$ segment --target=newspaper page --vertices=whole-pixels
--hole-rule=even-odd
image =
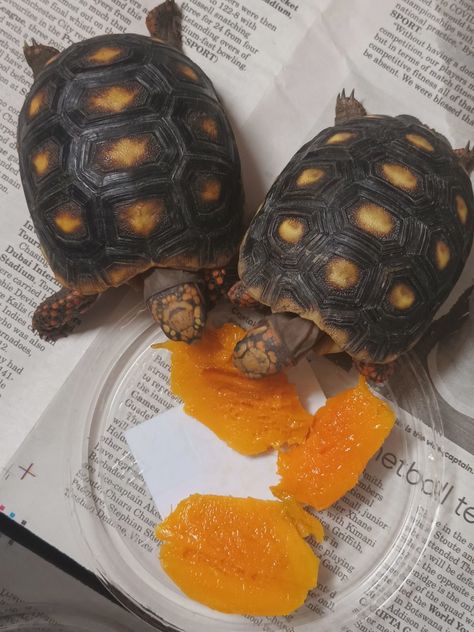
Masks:
[[[295,151],[321,129],[333,123],[335,95],[343,88],[355,89],[369,111],[376,113],[417,115],[460,147],[474,137],[474,123],[472,119],[474,6],[466,0],[386,0],[377,3],[355,0],[349,9],[344,0],[312,3],[258,0],[252,4],[255,29],[243,25],[243,2],[228,0],[204,2],[183,2],[185,48],[210,74],[237,125],[250,210],[256,208],[275,177]],[[418,488],[428,497],[439,494],[440,510],[431,539],[418,564],[393,602],[376,610],[354,630],[470,630],[474,624],[473,543],[474,501],[472,497],[473,457],[472,431],[474,402],[470,387],[474,367],[472,306],[473,254],[437,322],[415,349],[430,375],[440,404],[447,438],[444,445],[445,477],[436,484],[422,470],[415,456],[427,440],[423,432],[414,433],[409,423],[398,425],[382,449],[374,456],[358,487],[321,516],[326,528],[319,587],[306,603],[309,611],[322,614],[333,610],[345,584],[357,575],[358,562],[366,555],[381,556],[393,522],[401,511],[398,501],[404,491]],[[58,476],[58,466],[81,433],[80,423],[71,429],[70,419],[78,420],[77,384],[84,379],[80,364],[95,361],[98,372],[103,366],[95,339],[27,441],[10,462],[0,486],[0,507],[26,520],[33,531],[88,567],[95,565],[88,551],[80,546],[69,529],[71,505],[79,514],[95,520],[109,518],[111,529],[118,523],[146,556],[156,556],[153,528],[159,516],[140,483],[122,434],[126,429],[178,403],[169,391],[169,368],[164,355],[151,356],[136,384],[131,384],[126,404],[82,462],[80,449],[70,459],[68,474]],[[96,28],[95,15],[107,3],[107,17],[113,30],[135,2],[119,8],[120,1],[64,3],[68,28]],[[327,397],[350,376],[350,366],[342,360],[319,359],[313,364]],[[296,630],[296,622],[290,618],[274,620],[254,617],[256,630]],[[237,27],[250,30],[248,38],[239,32],[232,59],[222,54]],[[244,70],[235,63],[247,44],[258,50],[250,55]],[[108,489],[108,502],[103,502],[101,488],[87,484],[100,474]],[[124,472],[132,471],[134,477],[134,492],[124,486]],[[100,334],[102,341],[115,330],[105,321]],[[23,5],[17,1],[7,6],[20,15]],[[55,2],[42,2],[41,7],[51,11]],[[58,43],[61,37],[47,32],[50,41]],[[138,19],[125,30],[138,29]],[[216,32],[222,33],[211,48]],[[54,26],[66,30],[57,19]],[[47,354],[56,353],[59,343]]]
[[[65,341],[43,342],[31,330],[31,316],[38,303],[58,289],[40,252],[21,187],[16,149],[16,129],[19,111],[32,83],[32,77],[22,52],[24,42],[34,40],[62,50],[74,42],[100,34],[130,32],[146,34],[145,19],[147,13],[160,0],[72,0],[65,2],[50,0],[3,0],[0,4],[0,80],[2,85],[0,100],[0,194],[4,211],[0,236],[0,418],[3,422],[0,446],[0,466],[5,464],[96,336],[98,329],[106,319],[118,319],[120,315],[120,292],[109,292],[85,317],[83,326]],[[184,50],[208,73],[224,103],[236,131],[240,130],[264,93],[279,74],[322,8],[294,2],[255,2],[251,9],[246,2],[187,0],[182,2]],[[250,143],[239,134],[242,163],[251,168]],[[28,398],[21,396],[27,390]]]

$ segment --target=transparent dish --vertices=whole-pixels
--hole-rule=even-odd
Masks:
[[[190,632],[266,630],[329,631],[351,629],[355,623],[390,600],[403,586],[421,555],[436,521],[443,478],[442,424],[431,384],[418,360],[409,353],[399,361],[396,373],[387,386],[375,389],[391,402],[398,415],[397,424],[381,450],[372,459],[359,485],[334,507],[318,514],[325,526],[326,540],[314,549],[321,560],[318,587],[310,593],[304,606],[288,617],[247,617],[223,615],[188,599],[162,571],[158,558],[159,543],[153,538],[154,527],[161,519],[124,438],[127,429],[179,403],[169,392],[169,363],[166,351],[151,349],[151,344],[164,339],[146,312],[135,312],[121,322],[88,352],[81,362],[81,379],[75,394],[76,415],[81,415],[80,436],[70,438],[73,449],[81,451],[82,470],[68,472],[69,496],[77,535],[87,550],[92,568],[114,596],[130,610],[160,630],[179,630]],[[327,397],[355,383],[358,375],[328,358],[314,358],[311,363]],[[215,320],[228,318],[217,310]]]
[[[9,611],[0,613],[0,631],[6,632],[92,632],[132,632],[132,628],[109,621],[103,617],[87,614],[83,611],[60,604],[53,605],[49,603],[27,604],[23,603],[16,608],[6,609]]]

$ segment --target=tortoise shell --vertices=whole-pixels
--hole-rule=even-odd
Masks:
[[[179,51],[149,37],[129,34],[96,37],[73,45],[50,61],[36,79],[20,113],[18,136],[21,175],[29,209],[44,253],[60,283],[86,294],[93,294],[122,283],[153,266],[195,270],[225,265],[237,251],[242,221],[242,192],[239,157],[231,128],[210,80],[197,65]]]
[[[474,228],[474,201],[470,179],[446,139],[409,116],[387,117],[366,116],[326,129],[298,151],[275,182],[249,228],[241,248],[239,274],[249,293],[276,312],[291,312],[313,321],[356,360],[385,363],[393,360],[418,340],[459,277],[471,248]]]

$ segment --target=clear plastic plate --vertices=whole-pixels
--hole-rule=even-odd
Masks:
[[[0,613],[0,631],[6,632],[92,632],[132,632],[132,628],[118,624],[96,615],[85,614],[87,607],[81,612],[74,608],[67,607],[63,604],[22,604],[16,608],[9,608],[7,612]]]
[[[178,403],[168,392],[169,372],[167,351],[150,349],[151,344],[164,339],[145,311],[124,319],[84,357],[81,367],[81,380],[74,397],[85,420],[86,431],[77,443],[72,436],[73,449],[81,450],[82,470],[68,472],[71,505],[78,536],[87,549],[91,565],[107,587],[126,607],[159,629],[191,632],[264,630],[329,631],[351,629],[355,622],[383,605],[400,590],[421,555],[436,520],[443,477],[442,424],[430,382],[414,355],[408,354],[399,361],[396,374],[387,385],[376,390],[391,402],[398,415],[397,424],[381,450],[372,459],[360,484],[333,508],[318,514],[325,526],[326,540],[314,548],[321,561],[318,587],[308,595],[307,604],[288,617],[246,617],[225,615],[207,608],[187,598],[162,571],[158,558],[158,542],[154,539],[153,530],[160,517],[124,438],[127,429]],[[312,360],[313,367],[327,397],[355,383],[358,375],[326,357]],[[217,309],[215,320],[224,319]]]

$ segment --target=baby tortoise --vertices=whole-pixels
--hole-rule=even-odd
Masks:
[[[273,314],[251,329],[234,350],[234,364],[247,375],[256,378],[271,374],[296,361],[311,349],[321,354],[345,351],[354,359],[360,371],[376,381],[384,381],[395,359],[413,346],[429,326],[438,308],[447,297],[461,273],[471,248],[474,229],[474,199],[469,173],[474,167],[474,149],[454,150],[446,139],[411,116],[370,116],[352,94],[347,98],[344,92],[337,98],[335,126],[324,130],[299,150],[276,180],[248,229],[240,250],[239,271],[240,281],[229,293],[230,299],[242,305],[261,304],[270,307]]]
[[[102,292],[139,278],[144,280],[144,296],[153,316],[169,338],[191,342],[200,337],[206,318],[208,286],[214,299],[223,283],[224,270],[236,253],[242,233],[243,201],[239,156],[231,127],[209,78],[181,50],[180,12],[173,0],[167,0],[149,13],[146,21],[151,37],[132,34],[103,35],[74,44],[62,52],[39,44],[25,46],[25,56],[34,73],[34,82],[19,116],[18,143],[21,175],[28,207],[45,257],[62,288],[38,306],[33,317],[33,327],[41,337],[52,341],[71,332],[78,323],[80,314],[88,310]]]

